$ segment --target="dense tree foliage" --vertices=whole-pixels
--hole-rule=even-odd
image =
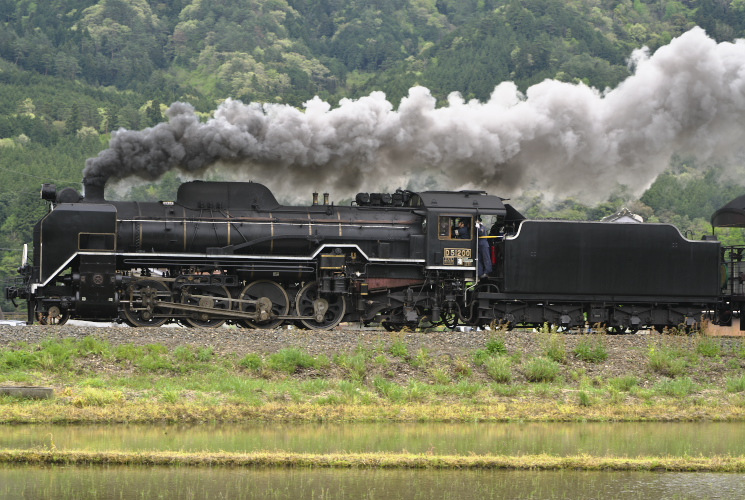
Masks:
[[[453,90],[484,99],[497,82],[510,78],[523,88],[544,78],[580,80],[599,88],[613,86],[627,74],[624,59],[632,49],[645,44],[654,49],[698,23],[719,39],[731,39],[745,33],[745,2],[650,0],[285,0],[51,0],[43,4],[30,0],[0,0],[0,58],[19,68],[62,80],[79,81],[92,86],[131,90],[167,103],[179,98],[225,97],[299,104],[315,95],[334,100],[392,86],[395,96],[413,81],[427,85],[440,97]],[[375,79],[348,76],[352,74],[378,75]]]

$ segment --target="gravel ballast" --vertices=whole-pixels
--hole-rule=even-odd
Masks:
[[[82,323],[59,326],[25,326],[19,327],[0,325],[0,345],[10,346],[19,342],[35,344],[52,337],[81,339],[90,336],[102,338],[114,345],[131,343],[136,345],[161,344],[173,349],[182,345],[211,347],[217,355],[233,354],[240,357],[250,353],[270,354],[293,346],[314,355],[324,354],[330,357],[338,353],[349,353],[359,348],[387,352],[392,342],[401,341],[405,343],[411,356],[424,348],[433,359],[454,359],[468,356],[478,349],[483,349],[494,333],[487,331],[387,332],[379,330],[348,327],[325,331],[315,331],[294,329],[256,330],[237,328],[219,328],[215,329],[171,327],[152,328],[104,327]],[[649,349],[662,343],[684,343],[691,347],[692,338],[684,336],[670,336],[642,331],[636,334],[618,335],[604,335],[603,341],[608,352],[608,359],[598,364],[582,362],[572,353],[583,335],[569,334],[556,336],[565,346],[567,359],[562,371],[568,374],[575,369],[582,369],[587,376],[613,377],[627,375],[636,375],[643,379],[657,379],[657,375],[649,373],[648,358]],[[502,334],[508,353],[525,358],[544,355],[547,335],[530,331],[511,331]],[[716,384],[719,370],[703,365],[692,370],[691,377]],[[741,339],[719,339],[723,344],[723,350],[731,352],[741,346]]]

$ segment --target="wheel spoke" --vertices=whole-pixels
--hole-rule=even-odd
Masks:
[[[271,280],[260,280],[251,283],[243,289],[239,296],[240,300],[258,301],[263,298],[271,300],[271,318],[264,320],[250,320],[246,319],[240,320],[241,324],[249,328],[262,329],[271,329],[276,328],[284,322],[284,319],[277,319],[276,316],[284,316],[288,315],[290,308],[290,303],[288,295],[281,285]],[[255,313],[259,312],[257,309],[257,303],[247,303],[239,302],[239,309],[244,312]]]
[[[343,318],[346,311],[346,304],[343,295],[339,294],[329,294],[321,296],[318,290],[317,282],[309,282],[298,293],[296,300],[296,311],[299,316],[311,316],[315,319],[304,319],[300,321],[305,327],[315,330],[323,330],[332,328],[340,323]],[[323,318],[320,321],[315,317],[320,316]]]
[[[231,308],[231,303],[229,299],[230,293],[226,287],[218,286],[197,286],[183,286],[182,291],[181,303],[194,306],[209,307],[214,309],[214,313],[208,313],[189,311],[185,311],[186,315],[185,321],[188,325],[196,327],[215,328],[223,325],[226,320],[219,318],[221,310],[227,310]]]
[[[170,290],[166,284],[160,281],[149,279],[143,279],[130,284],[127,291],[127,295],[131,302],[124,305],[124,318],[127,323],[135,327],[156,327],[161,326],[169,320],[172,312],[171,308],[160,307],[155,305],[156,301],[160,300],[172,302],[172,295]]]

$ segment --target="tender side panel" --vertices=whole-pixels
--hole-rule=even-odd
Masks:
[[[716,242],[686,240],[674,226],[658,224],[624,224],[556,221],[524,221],[516,236],[505,240],[505,274],[504,293],[555,294],[591,296],[635,296],[716,297],[719,293],[720,244]]]

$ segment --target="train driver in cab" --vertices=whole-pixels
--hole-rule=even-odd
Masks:
[[[470,239],[470,230],[468,226],[462,218],[458,223],[458,225],[454,231],[454,237],[460,239]]]

